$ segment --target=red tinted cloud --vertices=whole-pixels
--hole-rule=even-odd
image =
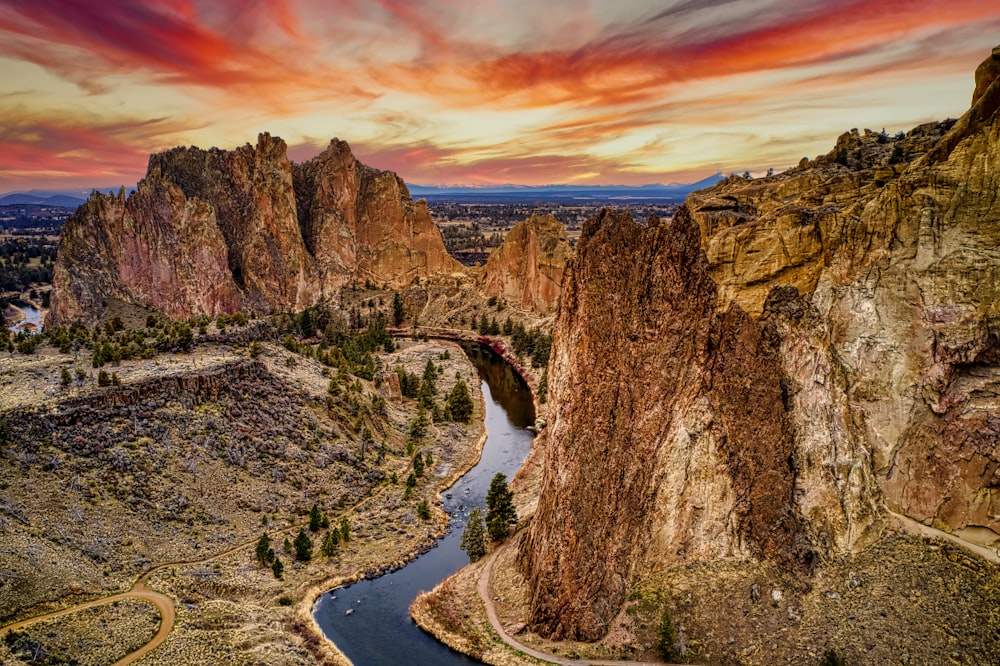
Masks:
[[[376,73],[388,86],[433,90],[455,104],[474,106],[503,102],[517,107],[568,103],[591,106],[616,106],[661,100],[667,86],[699,80],[827,63],[876,52],[904,36],[966,24],[981,25],[1000,19],[1000,4],[993,0],[884,0],[875,4],[869,0],[845,0],[837,2],[802,3],[757,25],[727,21],[725,6],[720,8],[717,23],[690,34],[681,29],[674,34],[666,20],[677,16],[661,15],[630,29],[613,31],[580,46],[513,52],[478,60],[442,58],[414,66],[402,65]],[[704,3],[688,3],[688,9],[699,9]]]
[[[0,19],[0,53],[38,64],[88,89],[101,89],[100,80],[107,75],[147,70],[153,82],[210,88],[220,93],[249,96],[263,103],[290,104],[298,98],[327,94],[334,86],[343,100],[353,96],[370,100],[375,96],[358,88],[336,63],[316,61],[311,41],[301,35],[295,7],[287,0],[268,0],[256,3],[196,3],[180,0],[145,4],[131,0],[8,0],[8,10]]]

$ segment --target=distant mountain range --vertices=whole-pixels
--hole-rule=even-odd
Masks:
[[[719,173],[696,182],[683,184],[656,184],[637,186],[611,185],[562,185],[558,184],[541,186],[509,185],[487,186],[437,186],[409,185],[409,190],[414,197],[425,199],[491,203],[528,203],[538,201],[596,201],[604,200],[618,202],[638,201],[647,202],[663,201],[682,202],[691,192],[712,186],[725,177]],[[90,192],[72,191],[31,190],[23,192],[14,192],[0,196],[0,205],[22,205],[29,204],[75,208],[83,204]],[[118,191],[102,187],[100,191]]]
[[[49,191],[39,190],[29,190],[31,191],[10,193],[0,197],[0,205],[24,205],[29,204],[75,208],[83,204],[86,200],[86,195],[76,192]]]
[[[719,173],[694,183],[680,184],[657,184],[638,186],[610,185],[555,185],[535,186],[513,185],[485,186],[434,186],[412,185],[408,186],[412,196],[435,200],[469,201],[505,203],[540,201],[583,201],[604,200],[621,202],[630,201],[682,201],[691,192],[709,187],[724,179],[723,175]]]

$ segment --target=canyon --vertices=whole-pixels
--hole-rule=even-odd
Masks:
[[[1000,600],[1000,568],[960,548],[909,534],[907,519],[995,554],[1000,540],[1000,159],[1000,46],[977,69],[970,108],[960,119],[926,123],[899,135],[853,130],[840,136],[829,153],[760,179],[733,176],[691,195],[672,219],[635,221],[627,212],[605,210],[585,224],[575,252],[555,219],[534,216],[517,225],[482,267],[464,268],[449,257],[424,203],[413,199],[398,176],[362,165],[339,139],[308,163],[292,164],[283,141],[267,134],[234,151],[179,148],[152,156],[146,177],[128,197],[94,194],[66,224],[55,268],[50,325],[104,322],[121,303],[177,317],[247,312],[262,316],[326,305],[387,316],[394,292],[400,295],[413,331],[468,338],[477,321],[510,315],[518,324],[553,328],[552,353],[546,370],[547,399],[533,453],[514,483],[522,519],[512,544],[499,549],[491,574],[514,610],[502,611],[535,640],[613,644],[622,654],[651,658],[652,622],[665,608],[692,633],[695,657],[730,663],[800,662],[826,647],[829,624],[853,660],[888,658],[860,645],[855,617],[878,626],[883,645],[910,644],[920,660],[958,642],[967,661],[996,661],[1000,627],[984,610]],[[433,609],[456,605],[476,614],[474,566],[426,597],[423,625],[458,646],[476,620],[435,622]],[[269,334],[265,366],[247,361],[218,370],[239,390],[284,373],[281,350]],[[267,400],[323,414],[324,373],[315,365],[306,403],[283,382]],[[404,471],[405,421],[410,415],[393,373],[385,377],[397,430],[387,426]],[[177,391],[205,393],[231,411],[240,397],[214,380],[187,379]],[[724,634],[790,637],[762,654]],[[347,403],[332,423],[328,413],[313,430],[359,430]],[[5,406],[26,441],[30,406]],[[360,495],[386,479],[375,473],[348,486]],[[46,452],[76,445],[47,432]],[[38,458],[8,460],[44,477]],[[336,456],[336,464],[367,469],[363,449],[359,459]],[[285,514],[297,510],[290,491],[276,498]],[[381,388],[365,383],[362,393],[370,402]],[[474,656],[509,663],[487,654],[480,639]],[[863,580],[881,596],[869,604]],[[250,356],[243,340],[230,349]],[[464,460],[461,450],[434,450]]]
[[[770,561],[805,584],[816,561],[863,551],[882,538],[893,511],[949,532],[978,534],[989,544],[1000,538],[1000,293],[1000,214],[996,165],[1000,155],[999,48],[978,69],[971,109],[958,120],[920,126],[903,136],[852,131],[840,137],[833,151],[781,174],[753,180],[735,176],[691,195],[672,221],[633,222],[629,216],[607,212],[588,223],[566,272],[549,370],[551,404],[539,504],[520,546],[519,561],[530,591],[530,626],[542,636],[597,641],[605,636],[634,586],[658,572],[703,561]]]

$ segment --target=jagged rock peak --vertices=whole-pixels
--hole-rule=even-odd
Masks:
[[[459,264],[449,257],[424,203],[414,202],[397,174],[372,169],[357,161],[346,142],[334,139],[323,153],[299,166],[289,161],[284,140],[261,132],[255,145],[246,144],[231,151],[183,146],[150,156],[147,174],[130,197],[106,197],[97,193],[67,221],[55,266],[51,322],[88,321],[98,316],[103,301],[113,297],[163,310],[170,315],[215,314],[239,309],[259,313],[298,309],[332,297],[343,283],[360,278],[398,287],[430,274],[459,270]]]
[[[971,104],[974,105],[981,99],[986,92],[1000,77],[1000,45],[993,49],[992,54],[979,65],[975,73],[975,87]]]
[[[484,291],[487,295],[505,299],[512,303],[545,314],[555,310],[560,295],[562,279],[568,260],[573,254],[563,225],[553,215],[533,215],[527,219],[515,225],[505,237],[503,243],[492,252],[484,268],[482,282]]]

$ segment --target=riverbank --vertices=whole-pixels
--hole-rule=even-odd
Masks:
[[[530,391],[508,364],[487,348],[476,344],[466,350],[484,383],[485,423],[489,436],[476,465],[457,479],[454,486],[440,488],[448,491],[442,502],[451,517],[451,530],[431,550],[403,569],[375,579],[362,581],[333,591],[319,600],[314,613],[324,631],[354,662],[381,666],[400,663],[471,664],[469,660],[449,650],[416,627],[409,618],[409,606],[418,593],[433,586],[468,562],[459,544],[464,523],[472,507],[484,505],[490,482],[497,471],[513,476],[529,451],[533,437],[527,427],[535,422]]]

